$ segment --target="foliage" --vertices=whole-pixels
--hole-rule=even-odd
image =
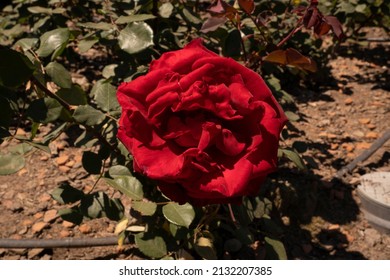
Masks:
[[[120,1],[98,0],[14,0],[1,2],[0,26],[0,141],[18,141],[19,145],[0,155],[0,175],[12,174],[24,167],[26,158],[34,148],[50,153],[49,144],[61,134],[66,133],[76,127],[83,130],[73,144],[83,148],[82,164],[87,173],[97,175],[96,184],[101,180],[132,199],[131,220],[120,200],[110,198],[103,192],[84,193],[67,182],[53,190],[52,197],[61,204],[70,205],[60,212],[62,218],[79,224],[85,219],[105,217],[118,221],[116,232],[120,245],[125,238],[131,237],[145,256],[152,258],[178,258],[184,250],[205,259],[222,258],[225,253],[236,257],[256,241],[265,246],[265,258],[287,258],[281,239],[283,234],[278,222],[278,213],[264,190],[255,198],[245,198],[241,206],[219,205],[197,208],[188,204],[180,205],[168,200],[156,189],[156,184],[131,172],[132,158],[116,138],[117,122],[121,112],[116,97],[116,86],[121,82],[131,80],[145,72],[150,62],[164,52],[181,48],[193,38],[202,36],[210,49],[241,61],[254,70],[262,73],[276,96],[286,107],[295,101],[282,87],[280,82],[288,75],[294,75],[296,80],[317,68],[314,59],[320,57],[321,37],[331,31],[341,39],[343,33],[337,19],[330,14],[344,18],[348,31],[355,30],[365,22],[389,27],[389,5],[384,1],[323,1],[317,10],[317,0],[298,8],[299,1],[216,1],[210,6],[193,1],[124,0]],[[298,167],[304,169],[304,163],[293,148],[284,147],[279,154],[295,162]],[[50,125],[52,131],[43,137],[37,137],[40,126]],[[16,132],[20,126],[29,131],[29,137],[20,137]],[[300,121],[296,113],[286,111],[291,121]],[[87,83],[76,80],[76,73],[86,77]],[[374,13],[384,13],[382,18],[373,17]]]

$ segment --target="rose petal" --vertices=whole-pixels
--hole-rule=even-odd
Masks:
[[[152,61],[150,68],[151,71],[158,70],[162,69],[166,71],[169,70],[179,73],[187,74],[192,71],[192,63],[201,57],[212,57],[217,55],[203,46],[201,39],[196,39],[191,42],[185,46],[182,50],[176,51],[166,52],[157,60]]]
[[[244,149],[246,145],[245,143],[241,142],[239,142],[230,130],[226,129],[222,129],[222,132],[217,139],[216,144],[217,148],[225,154],[231,156],[236,156],[241,153]]]

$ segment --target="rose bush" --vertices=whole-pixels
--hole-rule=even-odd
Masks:
[[[277,166],[277,152],[280,133],[287,119],[282,109],[263,80],[258,74],[229,58],[223,58],[204,47],[201,40],[197,39],[188,44],[184,49],[163,54],[159,59],[152,62],[148,73],[130,82],[121,84],[117,92],[117,97],[122,109],[122,113],[119,124],[118,137],[132,154],[134,170],[143,174],[157,181],[160,189],[169,198],[180,203],[190,202],[195,205],[203,205],[217,203],[239,203],[243,195],[256,195],[267,174],[274,171]]]

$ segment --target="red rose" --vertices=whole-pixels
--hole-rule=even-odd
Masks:
[[[171,199],[180,203],[189,202],[196,205],[220,203],[240,202],[243,195],[256,195],[267,174],[274,171],[277,166],[277,152],[280,133],[287,119],[282,110],[263,80],[258,74],[229,58],[221,57],[203,47],[202,42],[199,38],[191,42],[183,50],[167,52],[151,63],[149,73],[130,82],[121,84],[118,89],[117,96],[122,108],[118,137],[132,154],[135,171],[139,172],[157,181],[162,192]]]

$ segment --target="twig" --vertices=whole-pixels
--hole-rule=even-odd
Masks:
[[[341,179],[346,173],[351,172],[358,164],[359,163],[364,161],[370,157],[373,154],[381,147],[390,139],[390,129],[389,129],[378,139],[371,145],[369,149],[366,150],[357,157],[351,162],[336,173],[335,178]]]
[[[95,238],[77,238],[55,239],[48,239],[44,240],[38,239],[19,239],[21,240],[13,239],[0,239],[0,248],[73,248],[90,247],[107,246],[111,246],[118,245],[118,239],[115,235],[111,237]],[[125,242],[127,244],[130,242],[126,239]]]

